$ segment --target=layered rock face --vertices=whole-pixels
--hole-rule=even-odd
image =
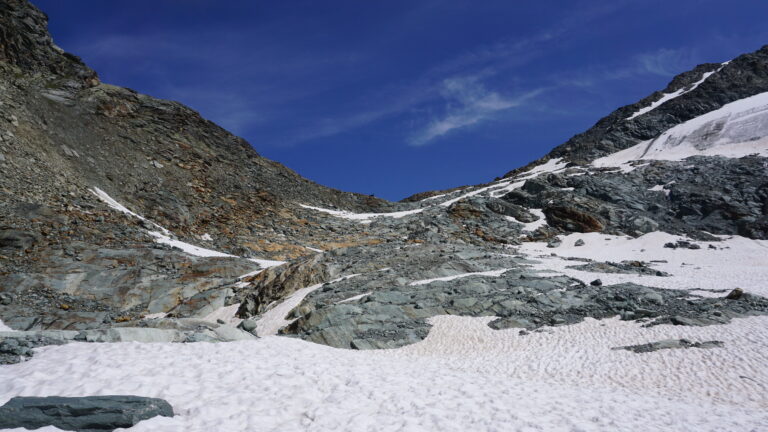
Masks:
[[[753,277],[736,297],[730,272],[716,286],[680,273],[668,261],[671,251],[705,261],[715,254],[725,260],[754,259],[754,250],[736,251],[735,240],[757,249],[768,236],[768,149],[764,114],[768,111],[768,48],[721,64],[704,64],[675,78],[666,89],[618,110],[539,160],[489,184],[419,194],[399,204],[324,188],[259,155],[246,143],[181,105],[104,84],[76,58],[54,47],[45,29],[45,16],[25,1],[14,0],[0,6],[2,60],[0,64],[0,254],[0,320],[20,333],[0,333],[8,362],[26,358],[35,346],[72,341],[160,340],[181,342],[233,340],[281,333],[336,347],[360,349],[393,348],[423,340],[429,332],[431,317],[447,314],[494,317],[489,324],[494,329],[520,328],[522,332],[616,316],[650,325],[713,325],[768,311],[768,301]],[[598,258],[596,242],[629,243],[618,259]],[[578,247],[592,251],[587,257],[560,253]]]

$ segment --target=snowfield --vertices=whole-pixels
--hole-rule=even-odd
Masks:
[[[693,242],[701,245],[701,250],[663,248],[665,243],[689,239],[656,231],[635,239],[597,233],[573,234],[562,237],[562,245],[556,248],[547,248],[545,243],[523,243],[518,251],[539,262],[534,267],[539,270],[562,274],[581,280],[586,283],[598,278],[605,284],[632,282],[647,286],[670,289],[731,290],[738,287],[750,293],[768,297],[768,240],[754,240],[737,236],[730,237],[722,236],[724,240],[717,242]],[[568,257],[588,258],[598,261],[619,262],[625,260],[640,260],[651,263],[654,269],[669,273],[673,276],[665,277],[631,274],[597,273],[565,268],[584,263],[563,259]],[[702,291],[695,294],[705,296],[721,296],[725,294]],[[577,239],[585,240],[585,245],[578,247],[574,245]]]
[[[736,320],[729,326],[691,327],[660,326],[645,330],[632,322],[588,320],[578,325],[553,328],[521,336],[516,329],[495,331],[485,325],[490,318],[436,317],[429,337],[421,343],[396,350],[372,351],[339,350],[277,335],[254,341],[224,343],[164,344],[160,343],[74,344],[39,349],[32,361],[0,368],[0,403],[13,396],[133,394],[166,399],[175,407],[175,418],[155,418],[137,424],[130,431],[588,431],[759,431],[768,429],[767,355],[766,317]],[[727,340],[725,348],[676,350],[639,354],[610,348],[682,336],[696,341]]]

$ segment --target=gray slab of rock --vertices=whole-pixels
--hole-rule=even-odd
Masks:
[[[672,339],[670,340],[664,340],[645,344],[617,347],[611,349],[616,350],[626,350],[638,353],[652,352],[665,349],[705,348],[703,349],[721,347],[725,344],[721,341],[692,342],[686,339]]]
[[[174,413],[170,404],[162,399],[133,396],[113,396],[63,397],[54,396],[46,397],[14,397],[0,408],[0,428],[25,428],[30,430],[50,426],[65,430],[84,431],[111,431],[118,428],[129,428],[143,420],[159,416],[172,417]]]
[[[73,332],[67,332],[69,335],[56,335],[55,332],[0,332],[0,365],[18,363],[26,360],[33,356],[33,349],[36,348],[49,345],[60,345],[66,343],[74,338]],[[49,333],[52,337],[44,335]]]
[[[168,342],[179,342],[185,339],[183,335],[180,331],[167,329],[146,328],[132,327],[119,327],[117,328],[86,330],[81,332],[78,338],[88,342],[140,342],[145,343]]]
[[[708,322],[699,319],[681,316],[672,316],[670,319],[671,323],[675,325],[694,326],[702,326],[707,325]]]
[[[559,247],[562,243],[562,242],[559,238],[555,237],[555,238],[550,239],[547,244],[547,247],[550,248],[555,248]]]
[[[53,339],[63,341],[71,341],[80,333],[76,331],[61,330],[50,330],[48,331],[10,331],[0,332],[0,339],[11,338],[30,338],[35,337]]]
[[[229,326],[223,325],[212,330],[216,336],[218,340],[223,341],[251,340],[256,338],[256,336],[250,332],[241,330],[237,328]],[[255,331],[255,328],[251,331]]]
[[[241,322],[239,327],[243,330],[247,332],[252,332],[256,330],[257,326],[257,322],[254,320],[250,320],[246,319]]]
[[[646,263],[641,261],[624,261],[619,263],[609,262],[592,262],[585,264],[576,265],[567,267],[573,269],[590,272],[627,274],[632,274],[667,277],[671,274],[654,269]]]

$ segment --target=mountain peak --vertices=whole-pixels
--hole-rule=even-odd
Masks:
[[[579,164],[587,163],[653,138],[675,126],[721,108],[727,104],[768,91],[768,44],[754,52],[741,55],[734,59],[723,63],[705,63],[675,76],[666,87],[633,104],[621,107],[599,121],[590,129],[574,136],[564,143],[556,147],[544,157],[525,166],[506,173],[504,177],[510,177],[555,158]]]
[[[83,63],[79,57],[65,52],[54,44],[48,29],[48,16],[26,0],[4,0],[0,5],[0,61],[4,62],[17,67],[26,73],[35,73],[50,74],[70,78],[86,87],[90,87],[98,83],[97,74]]]

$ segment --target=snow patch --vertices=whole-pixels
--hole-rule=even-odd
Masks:
[[[171,234],[170,231],[159,225],[130,210],[126,207],[114,199],[98,187],[94,187],[89,190],[111,208],[118,211],[149,223],[161,230],[162,234],[167,236]]]
[[[669,197],[670,191],[667,187],[676,182],[673,181],[666,184],[660,185],[656,185],[648,189],[650,191],[658,191],[662,192]]]
[[[279,266],[287,263],[286,262],[286,261],[275,260],[271,260],[252,258],[248,258],[248,260],[256,263],[262,267],[262,269],[264,269]]]
[[[171,246],[191,255],[201,257],[230,257],[237,258],[237,256],[216,251],[192,245],[191,244],[174,239],[160,232],[154,231],[149,231],[148,233],[155,238],[155,242]]]
[[[528,223],[522,222],[510,216],[506,216],[507,220],[523,225],[521,231],[526,232],[532,232],[543,226],[547,224],[545,215],[542,209],[526,209],[531,213],[535,215],[539,218],[535,221]]]
[[[563,161],[562,158],[555,158],[549,160],[543,164],[533,167],[532,169],[522,173],[515,178],[518,179],[529,179],[537,176],[544,173],[552,173],[560,171],[566,168],[567,162]]]
[[[94,187],[89,190],[110,207],[116,210],[147,222],[158,228],[161,231],[147,231],[150,236],[154,237],[155,242],[171,246],[191,255],[201,257],[220,257],[241,258],[234,255],[200,247],[172,238],[172,233],[168,230],[161,226],[128,209],[99,188]],[[259,264],[263,268],[267,268],[284,264],[284,261],[267,260],[263,259],[249,258],[249,260]],[[202,235],[203,240],[212,240],[209,234]]]
[[[210,322],[217,322],[220,320],[224,321],[225,324],[230,326],[237,327],[243,320],[235,316],[240,306],[240,303],[236,303],[231,305],[222,307],[215,310],[210,313],[201,319]]]
[[[466,273],[436,278],[420,280],[411,282],[409,285],[414,286],[423,285],[438,281],[449,281],[466,277],[481,276],[499,277],[511,269],[501,269],[489,271]]]
[[[672,93],[664,93],[661,98],[647,107],[642,108],[626,119],[627,120],[631,120],[637,117],[653,110],[659,106],[671,100],[690,92],[694,90],[716,72],[718,72],[731,61],[722,64],[717,70],[704,73],[701,79],[688,87],[682,88]]]
[[[524,185],[526,181],[519,181],[512,183],[499,188],[495,189],[490,192],[490,197],[497,198],[503,196],[512,191],[518,189]]]
[[[1,319],[0,321],[0,332],[12,332],[16,330],[14,330],[3,323]]]
[[[338,301],[337,304],[341,304],[355,301],[363,298],[368,296],[368,295],[372,294],[372,290],[368,292],[364,293],[350,297],[346,299]]]
[[[494,184],[489,186],[483,187],[449,200],[443,202],[438,204],[443,207],[448,207],[454,203],[459,201],[479,194],[489,190],[509,185],[511,182],[507,181],[506,182]]]
[[[305,297],[314,291],[325,285],[321,283],[297,290],[281,302],[264,313],[257,322],[256,334],[260,337],[276,335],[280,329],[290,324],[293,320],[286,320],[285,317],[296,307],[303,301]],[[338,278],[327,283],[330,284],[358,276],[358,273]]]
[[[739,287],[752,294],[768,296],[768,285],[763,281],[768,280],[768,240],[754,240],[738,236],[728,237],[718,242],[697,242],[702,249],[665,248],[664,244],[687,238],[661,232],[652,232],[636,238],[615,236],[596,233],[575,233],[563,237],[560,247],[552,249],[542,242],[527,242],[518,247],[518,252],[541,262],[533,267],[538,270],[550,271],[576,278],[587,283],[599,277],[605,285],[629,282],[666,289],[689,289],[726,290],[718,293],[704,292],[696,294],[721,297],[734,288]],[[564,259],[567,257],[587,258],[592,260],[618,262],[626,260],[640,260],[650,263],[654,269],[666,272],[673,276],[665,277],[631,274],[618,274],[582,271],[566,268],[580,263]],[[574,246],[578,238],[586,243],[582,246]],[[551,252],[555,252],[558,256],[550,256]]]
[[[386,213],[355,213],[343,210],[334,210],[311,206],[303,204],[299,204],[301,207],[327,213],[340,218],[358,221],[362,223],[371,223],[374,218],[384,217],[401,218],[413,214],[421,213],[425,209],[421,208],[412,210]]]
[[[422,200],[419,201],[422,202],[439,198],[446,196],[448,194],[438,194],[440,195],[436,195],[422,199]]]

